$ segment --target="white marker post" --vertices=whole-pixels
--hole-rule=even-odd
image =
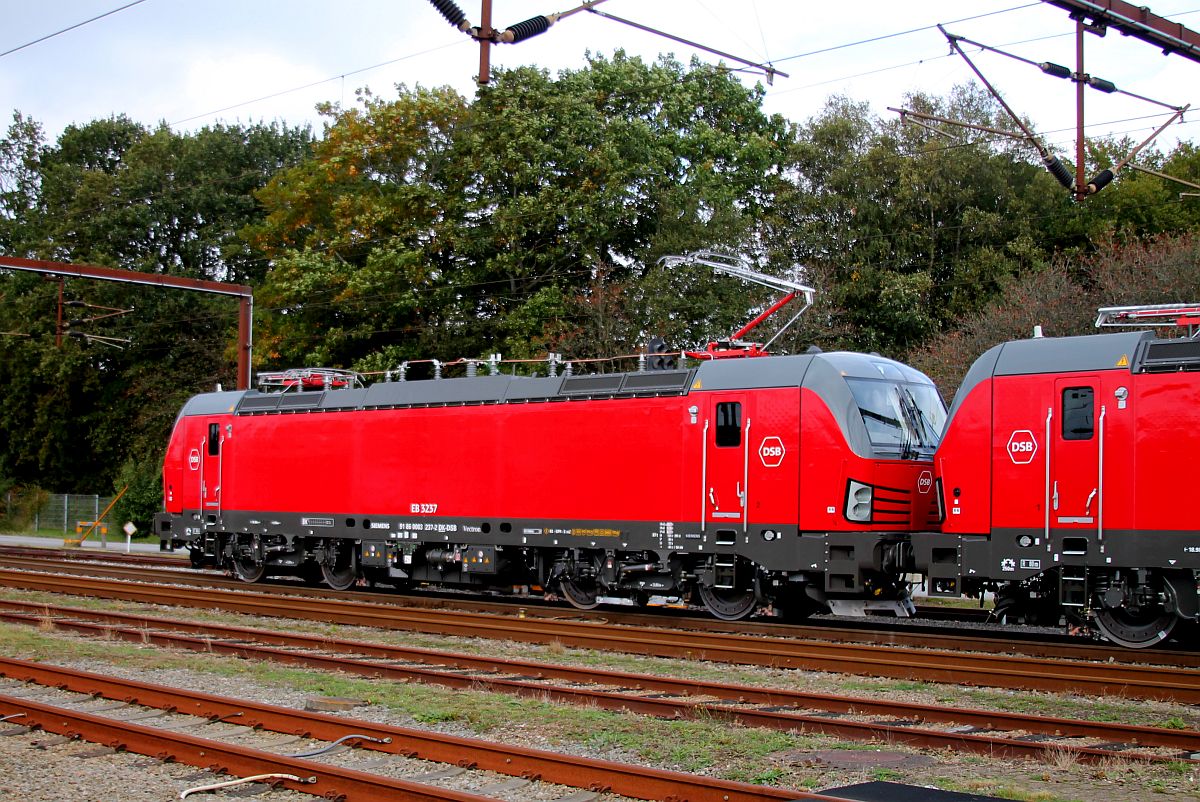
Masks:
[[[131,538],[138,531],[136,526],[131,522],[126,522],[122,529],[126,534],[126,553],[130,553],[131,549]]]

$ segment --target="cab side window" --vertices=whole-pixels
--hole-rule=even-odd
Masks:
[[[721,402],[716,405],[716,427],[715,442],[718,447],[736,447],[741,445],[741,402]]]
[[[215,456],[219,455],[220,441],[220,427],[218,423],[210,423],[208,429],[207,447],[208,455]]]
[[[1087,440],[1092,438],[1094,433],[1094,391],[1092,387],[1064,388],[1062,403],[1062,436],[1064,440]]]

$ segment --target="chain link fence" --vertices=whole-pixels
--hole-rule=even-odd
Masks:
[[[4,508],[2,517],[10,533],[60,531],[66,536],[81,534],[95,521],[100,521],[92,535],[117,534],[111,514],[100,517],[112,501],[112,497],[93,494],[54,494],[36,490],[14,490],[6,491],[4,498]]]

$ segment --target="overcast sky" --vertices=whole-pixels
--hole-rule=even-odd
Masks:
[[[51,140],[67,125],[121,113],[149,125],[165,122],[182,131],[217,122],[282,121],[322,128],[313,106],[322,101],[353,103],[355,89],[367,85],[380,97],[394,96],[394,85],[452,86],[469,98],[478,69],[479,46],[451,27],[427,0],[144,0],[138,4],[0,58],[0,107],[7,122],[16,109],[42,123]],[[868,102],[882,116],[911,90],[942,94],[973,77],[963,59],[951,55],[936,22],[957,34],[1037,60],[1074,66],[1074,25],[1063,11],[1044,3],[1015,0],[849,0],[840,3],[793,0],[609,0],[596,8],[749,60],[770,60],[783,72],[767,90],[765,108],[799,122],[819,113],[829,95],[842,94]],[[492,47],[492,63],[499,66],[536,65],[554,70],[584,66],[586,52],[609,54],[619,47],[648,59],[669,52],[686,61],[694,49],[584,11],[561,21],[545,34],[518,44]],[[1165,57],[1156,47],[1111,31],[1106,38],[1086,37],[1087,71],[1126,90],[1177,106],[1200,101],[1200,64],[1177,56]],[[1074,137],[1074,89],[1071,82],[1045,77],[1035,68],[984,52],[971,57],[1017,111],[1029,116],[1059,151],[1069,151]],[[0,53],[117,8],[131,0],[0,0]],[[1126,134],[1140,142],[1165,118],[1163,108],[1123,96],[1087,92],[1088,135]],[[579,0],[494,0],[493,24],[502,28],[535,15],[571,9]],[[1154,0],[1153,12],[1200,30],[1200,0]],[[1167,147],[1177,139],[1195,141],[1200,112],[1192,113],[1160,140]],[[472,23],[479,23],[480,0],[456,0]],[[715,64],[719,57],[700,52],[702,60]]]

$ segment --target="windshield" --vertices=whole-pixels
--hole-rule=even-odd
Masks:
[[[871,442],[877,451],[894,454],[901,458],[929,457],[937,447],[945,420],[945,406],[933,385],[883,379],[851,378],[847,376],[846,381],[857,403]]]

